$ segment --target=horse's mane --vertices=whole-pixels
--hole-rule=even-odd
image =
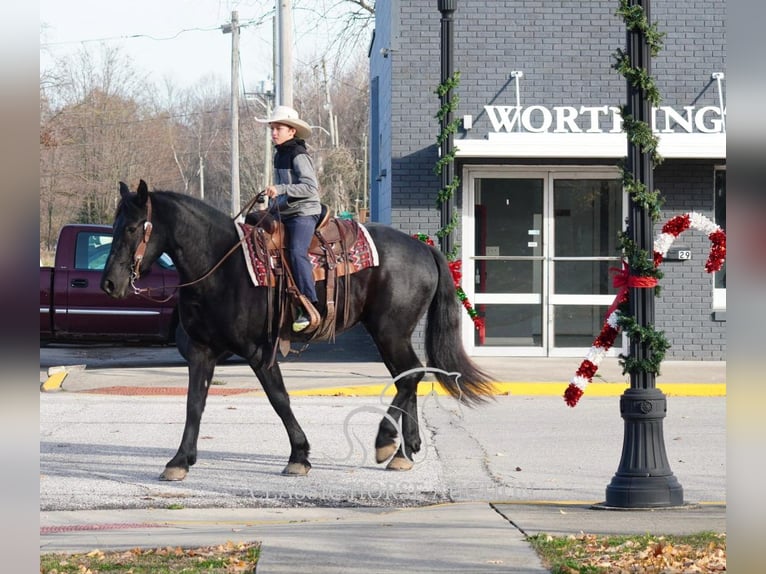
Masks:
[[[178,205],[182,205],[190,214],[199,220],[216,221],[224,221],[229,223],[233,220],[228,215],[207,202],[190,195],[168,190],[154,190],[149,193],[150,201],[161,203],[166,200]],[[115,213],[115,218],[123,208],[126,202],[130,198],[122,198],[118,204]]]
[[[169,190],[155,190],[150,193],[150,199],[165,197],[178,204],[182,204],[188,209],[210,219],[221,218],[231,219],[228,215],[207,202],[193,196]]]

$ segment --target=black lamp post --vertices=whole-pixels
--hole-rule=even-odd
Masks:
[[[453,14],[457,7],[457,0],[438,0],[438,8],[441,13],[441,83],[443,84],[449,80],[453,73]],[[451,193],[448,199],[442,201],[440,217],[441,229],[446,229],[451,223],[454,204],[454,200]],[[449,162],[442,167],[440,183],[441,189],[445,189],[452,182],[454,175],[454,162]],[[448,254],[453,250],[453,241],[452,232],[440,237],[440,247],[443,253]],[[450,132],[441,144],[439,152],[441,157],[445,157],[453,147],[454,135]],[[452,121],[452,111],[447,111],[441,119],[441,127],[442,133],[448,132],[447,127]],[[447,90],[441,97],[441,107],[448,105],[452,96],[451,90]]]
[[[622,454],[618,469],[611,482],[606,488],[606,507],[645,508],[683,505],[683,489],[670,469],[664,445],[663,424],[667,408],[666,396],[655,385],[654,372],[631,372],[631,385],[620,398],[620,413],[624,421],[624,438]],[[651,255],[653,251],[653,223],[650,212],[631,199],[629,205],[628,233],[638,247]],[[629,295],[629,311],[641,326],[653,325],[655,320],[654,292],[653,288],[631,288]],[[627,169],[636,181],[644,184],[648,190],[653,189],[653,167],[650,152],[643,152],[638,145],[628,142]],[[651,53],[644,34],[638,30],[627,30],[627,52],[632,65],[651,74],[650,61]],[[638,121],[651,125],[651,106],[643,90],[634,86],[628,81],[628,113]],[[651,357],[651,350],[646,343],[632,338],[630,345],[631,356],[639,360]],[[650,0],[631,0],[631,5],[641,5],[649,21]]]

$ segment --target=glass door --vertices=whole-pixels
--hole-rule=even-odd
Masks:
[[[475,348],[490,349],[517,349],[526,354],[543,355],[546,323],[544,300],[546,291],[544,267],[544,209],[545,179],[540,177],[483,177],[474,179],[475,237],[475,250],[472,258],[476,309],[484,320],[484,329],[474,332],[472,342]]]
[[[586,173],[578,177],[573,174],[552,174],[551,221],[552,246],[548,268],[551,278],[549,304],[548,354],[563,356],[578,355],[591,346],[594,338],[600,331],[605,319],[605,314],[615,295],[610,268],[621,267],[618,238],[624,222],[622,185],[619,179],[596,178]]]
[[[581,171],[546,169],[482,168],[469,166],[464,174],[466,197],[464,213],[462,246],[464,275],[463,288],[484,322],[482,330],[476,330],[471,320],[464,321],[464,341],[472,354],[490,356],[580,356],[590,347],[604,320],[604,313],[614,297],[609,268],[619,266],[618,235],[624,222],[623,195],[618,172],[613,169],[588,168]]]

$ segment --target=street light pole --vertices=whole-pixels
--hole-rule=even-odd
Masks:
[[[449,81],[453,74],[453,46],[454,26],[453,15],[457,7],[457,0],[438,0],[438,8],[441,13],[441,81],[442,85]],[[441,133],[447,133],[441,144],[439,152],[441,157],[445,157],[452,150],[454,138],[452,132],[447,129],[452,121],[452,112],[448,111],[441,117]],[[454,199],[451,193],[448,198],[442,201],[441,206],[440,219],[441,229],[446,229],[451,224],[454,205]],[[454,177],[454,162],[450,161],[443,166],[440,181],[441,189],[447,188],[451,183]],[[453,249],[453,242],[452,231],[440,237],[440,246],[443,253],[450,254]],[[448,105],[452,97],[452,89],[446,91],[441,95],[440,104],[443,108]]]
[[[638,508],[677,506],[683,504],[683,489],[670,469],[664,445],[663,420],[666,416],[667,402],[664,393],[656,388],[655,373],[644,370],[630,373],[631,385],[620,398],[620,413],[624,421],[624,439],[621,459],[616,473],[606,488],[605,507]],[[634,201],[632,196],[629,201],[628,233],[638,248],[648,253],[653,254],[653,220],[648,210]],[[634,180],[646,186],[649,191],[653,189],[653,166],[651,154],[629,140],[626,170],[630,172]],[[629,312],[641,327],[655,324],[654,288],[631,288],[629,294]],[[643,69],[651,75],[651,53],[644,33],[637,29],[627,31],[627,54],[634,67]],[[651,125],[651,107],[644,90],[627,81],[628,112],[635,120]],[[652,358],[652,350],[647,343],[632,336],[630,344],[630,355],[639,360]],[[631,5],[641,5],[648,21],[650,18],[650,0],[631,0]]]

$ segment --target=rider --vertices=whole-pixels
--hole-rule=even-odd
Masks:
[[[308,256],[308,251],[321,211],[318,180],[310,157],[307,151],[305,141],[311,134],[311,126],[301,119],[293,108],[279,105],[268,119],[256,121],[269,124],[272,142],[275,146],[274,165],[274,185],[265,187],[265,194],[270,198],[275,198],[269,211],[284,223],[286,231],[288,257],[297,288],[316,308],[317,302],[312,266]],[[293,331],[300,332],[310,325],[308,313],[301,307],[292,327]]]

